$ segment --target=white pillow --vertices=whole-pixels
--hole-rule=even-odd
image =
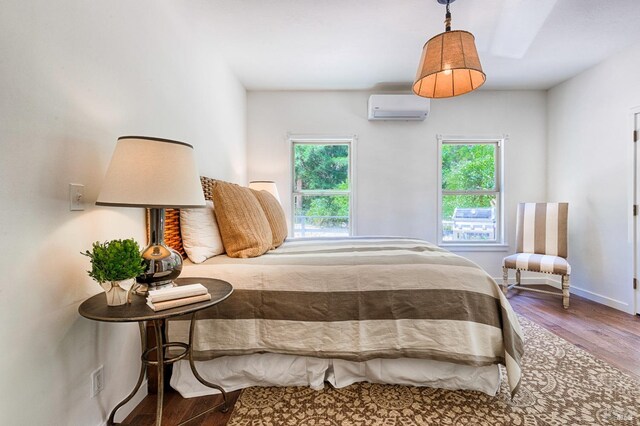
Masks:
[[[225,250],[215,217],[214,207],[212,201],[206,201],[206,207],[202,208],[180,209],[180,221],[182,240],[184,249],[190,260],[195,263],[202,263],[207,259],[216,255],[223,254]]]

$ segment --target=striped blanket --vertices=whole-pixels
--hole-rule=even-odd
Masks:
[[[495,281],[473,262],[424,241],[415,239],[384,237],[351,237],[351,238],[287,240],[281,247],[257,258],[239,259],[217,256],[201,264],[186,264],[181,275],[187,277],[208,277],[226,280],[234,286],[234,292],[226,301],[200,313],[196,327],[194,357],[201,360],[230,355],[240,355],[266,352],[361,361],[377,358],[422,358],[478,366],[501,364],[506,366],[510,388],[515,394],[521,378],[520,360],[523,353],[523,341],[517,317]],[[188,328],[184,321],[174,321],[169,327],[170,340],[187,340]]]

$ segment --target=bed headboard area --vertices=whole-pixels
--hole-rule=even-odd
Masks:
[[[165,243],[170,247],[178,252],[185,259],[187,256],[184,250],[180,229],[180,209],[165,209]],[[213,200],[213,188],[216,181],[217,180],[202,176],[200,178],[204,194],[206,200]],[[146,217],[147,237],[147,241],[149,241],[150,219],[149,212],[147,209]]]

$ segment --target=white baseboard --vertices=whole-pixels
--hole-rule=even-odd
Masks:
[[[571,283],[570,290],[571,294],[575,294],[582,297],[627,313],[632,313],[632,307],[627,303],[575,286]],[[545,284],[561,290],[561,281],[553,276],[547,277],[529,277],[520,279],[522,284]],[[515,284],[515,277],[510,277],[508,281],[509,284]],[[498,284],[502,284],[502,277],[498,278],[494,278]]]
[[[571,284],[570,288],[570,292],[577,295],[596,302],[613,308],[618,310],[632,314],[633,309],[629,304],[594,292],[580,288]],[[560,281],[553,280],[555,284],[549,284],[558,287],[556,288],[561,288],[561,284]]]
[[[130,401],[118,410],[114,419],[116,423],[123,421],[142,401],[148,394],[147,390],[148,386],[147,380],[144,380],[139,390]],[[107,418],[98,426],[107,426]],[[110,410],[108,414],[110,414]]]

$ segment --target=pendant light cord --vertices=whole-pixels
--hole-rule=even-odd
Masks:
[[[450,0],[447,0],[446,6],[445,25],[445,31],[451,31],[451,15],[449,7],[450,5]]]

